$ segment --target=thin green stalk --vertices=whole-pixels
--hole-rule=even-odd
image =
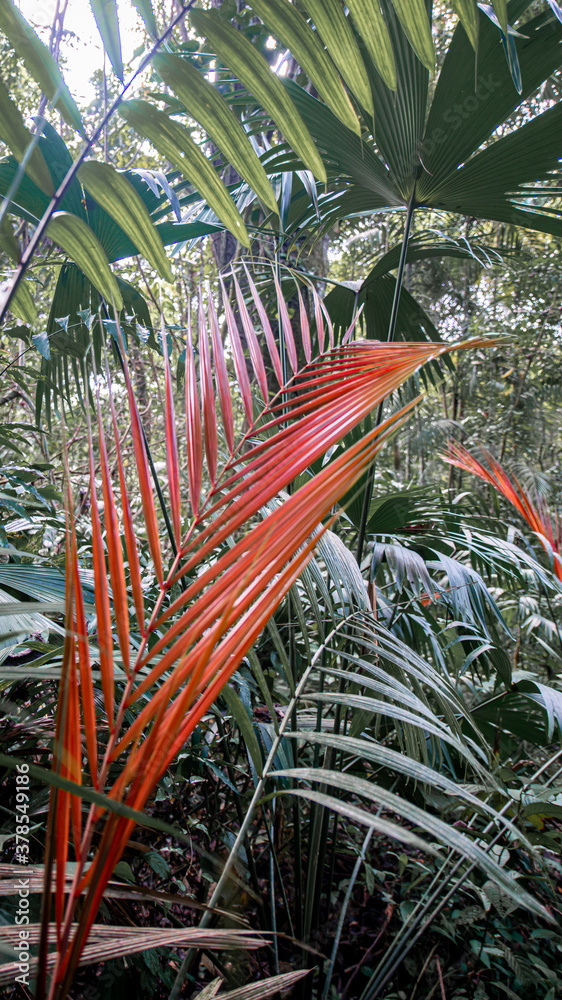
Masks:
[[[272,893],[272,900],[274,900],[274,875],[276,875],[279,884],[291,937],[295,939],[295,932],[290,912],[289,904],[281,871],[274,844],[274,815],[271,821],[271,826],[268,825],[267,818],[262,808],[265,829],[269,844],[270,852],[270,873]],[[273,905],[272,914],[273,924],[272,924],[275,934],[277,933],[276,926],[275,910]],[[276,806],[276,799],[272,799],[273,814]],[[277,939],[274,940],[275,951],[277,955]]]
[[[307,872],[305,909],[305,919],[303,931],[305,941],[309,944],[315,914],[317,924],[319,919],[322,890],[322,880],[327,848],[328,832],[330,817],[330,810],[316,804],[311,808],[308,865]],[[323,766],[325,770],[330,770],[335,763],[336,753],[333,749],[329,748],[326,753]],[[340,735],[341,707],[338,703],[336,707],[333,731],[335,735]],[[339,681],[338,694],[343,693],[343,678]],[[319,785],[319,791],[325,793],[328,789],[323,785]]]
[[[256,786],[244,820],[224,866],[222,873],[208,902],[208,908],[200,923],[201,928],[208,926],[213,917],[213,911],[218,905],[236,858],[243,844],[256,809],[263,794],[280,745],[287,728],[292,719],[292,714],[311,675],[328,642],[360,612],[356,612],[335,626],[314,655],[310,663],[304,672],[293,697],[290,702],[272,744],[260,778]],[[190,949],[185,956],[169,996],[168,1000],[179,1000],[183,982],[190,968],[196,953],[196,949]]]
[[[412,222],[416,205],[415,183],[408,204],[396,282],[387,339],[387,343],[392,343],[395,337],[396,325],[405,269],[406,259]],[[357,562],[361,568],[365,538],[374,480],[375,468],[375,459],[373,459],[367,473],[367,478],[357,544]],[[378,408],[376,424],[380,424],[382,418],[383,404],[382,401]]]
[[[265,929],[264,911],[252,847],[248,838],[245,839],[244,846],[248,863],[248,869],[252,886],[256,895],[260,900],[258,907],[258,912],[260,913],[262,925]],[[231,783],[236,787],[236,774],[231,755],[222,719],[217,713],[216,719],[218,732],[223,744],[223,749],[226,766]],[[243,812],[239,794],[233,797],[239,823],[243,822]]]
[[[342,932],[350,900],[361,866],[365,862],[366,852],[374,831],[371,827],[366,836],[360,853],[357,859],[350,879],[348,885],[341,909],[329,963],[325,978],[323,991],[321,1000],[328,1000],[328,995]]]
[[[294,851],[295,900],[295,932],[298,939],[302,937],[303,880],[302,857],[301,814],[301,800],[296,796],[293,809]],[[291,726],[294,731],[298,728],[296,708],[292,712]],[[293,742],[293,764],[297,767],[297,743]]]
[[[264,816],[265,827],[268,835],[269,847],[270,875],[270,902],[271,924],[273,932],[274,966],[275,974],[279,976],[279,955],[277,933],[276,908],[275,877],[275,854],[273,844],[273,821],[270,829],[267,818]],[[275,800],[271,804],[273,816],[275,809]]]

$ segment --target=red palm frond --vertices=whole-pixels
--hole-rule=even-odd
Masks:
[[[257,417],[240,333],[225,292],[224,310],[238,386],[232,394],[215,305],[198,302],[198,366],[190,328],[187,335],[185,376],[187,464],[191,517],[182,519],[179,464],[170,374],[165,342],[167,467],[177,553],[167,574],[139,416],[126,363],[125,372],[138,486],[159,593],[146,622],[140,572],[114,410],[112,414],[130,580],[141,640],[134,654],[129,647],[129,613],[117,504],[110,478],[104,427],[98,411],[98,431],[108,560],[106,564],[96,492],[93,445],[90,455],[95,592],[103,699],[110,729],[107,742],[97,745],[91,674],[71,512],[67,578],[69,628],[61,683],[55,767],[78,785],[82,780],[82,735],[92,782],[116,801],[140,812],[168,766],[220,692],[308,562],[323,529],[318,528],[372,460],[390,433],[407,417],[413,403],[370,432],[265,517],[257,518],[278,493],[363,419],[422,365],[453,348],[440,344],[403,344],[353,343],[308,361],[302,370],[296,370],[296,352],[287,307],[280,296],[278,315],[293,373],[269,402],[265,365],[239,284],[233,283],[253,371],[265,401]],[[49,995],[60,1000],[66,996],[108,883],[135,824],[133,820],[93,805],[82,820],[80,797],[59,791],[53,794],[60,810],[55,818],[51,808],[50,831],[55,831],[57,952]],[[280,357],[262,304],[250,278],[247,287],[260,315],[272,367],[281,376]],[[118,701],[114,693],[112,616],[127,678]],[[222,470],[218,471],[216,394],[230,458]],[[77,865],[70,892],[67,878],[68,834],[72,828]],[[237,399],[242,401],[247,428],[236,443],[233,416]],[[317,326],[324,332],[324,311],[314,292]],[[93,836],[100,819],[105,823],[92,860]],[[172,600],[171,590],[182,579],[183,591]],[[305,353],[309,357],[310,333],[305,325]],[[139,705],[139,712],[131,723],[130,708]],[[333,331],[328,323],[328,342],[333,344]],[[112,778],[117,760],[120,766],[117,779]]]
[[[560,560],[562,536],[560,518],[558,513],[550,511],[544,499],[539,498],[536,504],[516,477],[507,473],[496,459],[482,446],[478,446],[486,464],[482,463],[460,444],[449,442],[447,454],[441,457],[448,463],[477,476],[494,487],[499,492],[514,506],[521,516],[538,536],[547,553],[554,553],[554,572],[558,579],[562,581],[562,565]]]

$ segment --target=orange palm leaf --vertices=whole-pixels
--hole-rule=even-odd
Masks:
[[[186,440],[191,519],[181,522],[178,463],[169,372],[166,377],[166,438],[174,530],[178,551],[165,575],[166,553],[161,545],[141,426],[129,374],[125,364],[135,463],[150,550],[160,590],[145,624],[139,566],[118,437],[115,441],[131,587],[141,635],[138,650],[129,650],[128,611],[116,500],[110,483],[104,427],[98,419],[109,570],[107,574],[95,488],[93,445],[90,456],[95,581],[102,691],[110,727],[106,744],[95,742],[90,664],[81,642],[85,624],[75,552],[70,544],[67,573],[68,621],[75,622],[67,640],[60,703],[66,707],[56,730],[61,748],[55,764],[75,783],[82,781],[81,737],[83,733],[92,781],[116,801],[141,811],[156,784],[235,670],[307,563],[322,532],[315,530],[363,472],[389,435],[409,414],[411,403],[329,464],[265,518],[256,517],[279,492],[362,420],[421,365],[453,348],[447,345],[354,343],[318,356],[290,377],[268,403],[265,367],[246,306],[240,310],[254,372],[266,401],[256,419],[242,344],[232,311],[224,306],[239,387],[232,393],[214,304],[209,302],[207,316],[201,302],[198,311],[199,373],[190,329],[186,353]],[[92,805],[82,824],[80,798],[58,791],[58,802],[65,807],[56,839],[57,880],[56,893],[57,953],[49,995],[60,1000],[66,996],[105,890],[135,822]],[[113,638],[108,581],[111,588],[117,639],[128,676],[119,700],[115,699],[113,677]],[[282,373],[277,348],[254,285],[250,285],[274,371]],[[218,473],[214,395],[218,396],[230,459]],[[279,300],[279,315],[292,365],[296,360],[287,307]],[[77,866],[69,893],[66,872],[68,834],[72,825]],[[249,427],[236,444],[233,411],[240,398]],[[94,829],[102,818],[105,824],[91,862]],[[182,593],[173,600],[170,591],[188,574]],[[116,781],[110,778],[118,759],[121,767]],[[315,299],[318,321],[323,317],[322,304]],[[130,709],[142,705],[132,723]],[[243,296],[234,284],[240,308]],[[482,344],[473,340],[455,348]],[[76,903],[85,889],[78,914]]]
[[[537,533],[542,546],[548,554],[554,553],[554,572],[558,579],[562,581],[562,564],[560,559],[562,535],[559,515],[551,513],[543,499],[539,499],[537,506],[516,477],[508,474],[494,457],[482,446],[478,446],[487,465],[484,465],[461,445],[454,442],[448,442],[448,454],[441,456],[448,463],[477,476],[494,487],[499,492],[514,506],[533,531]]]

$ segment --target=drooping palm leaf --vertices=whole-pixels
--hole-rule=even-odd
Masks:
[[[430,834],[430,853],[436,840],[447,844],[460,855],[459,864],[476,864],[509,893],[516,892],[520,904],[536,909],[536,901],[521,896],[516,881],[497,868],[495,859],[487,853],[487,846],[466,829],[459,830],[435,820],[431,807],[419,808],[425,797],[422,786],[444,788],[458,767],[465,780],[466,804],[473,794],[480,800],[474,807],[492,817],[487,829],[506,820],[492,808],[497,780],[486,764],[489,748],[459,690],[443,679],[443,674],[366,614],[353,614],[338,623],[307,665],[276,733],[243,824],[211,900],[211,906],[220,903],[231,867],[252,819],[254,809],[261,803],[272,778],[276,781],[275,795],[295,795],[310,804],[312,826],[315,810],[328,809],[348,820],[427,851],[422,831]],[[306,910],[321,898],[313,891],[317,858],[311,850],[307,867]],[[311,752],[305,749],[308,742],[315,753],[326,753],[323,767],[311,764]],[[289,769],[282,759],[290,760],[297,743],[299,767]],[[342,764],[339,771],[333,767],[335,749]],[[341,734],[340,720],[345,713],[346,735]],[[311,928],[304,914],[304,938]],[[357,797],[365,797],[370,804],[365,809]],[[201,922],[206,926],[210,917],[207,913]],[[320,892],[323,872],[319,864]],[[299,729],[291,729],[296,718]],[[385,761],[390,767],[385,777]]]
[[[146,951],[152,948],[171,947],[204,947],[223,950],[252,950],[264,946],[265,940],[255,933],[242,930],[220,930],[202,931],[194,927],[156,929],[140,927],[118,927],[99,924],[93,927],[89,942],[84,948],[80,961],[80,966],[99,963],[123,956]],[[0,932],[5,946],[13,950],[15,961],[4,963],[0,969],[0,986],[10,985],[19,969],[15,947],[18,941],[17,928],[5,928]],[[39,939],[40,925],[30,924],[28,938],[30,946],[36,946]],[[51,972],[56,962],[56,950],[51,949],[47,959],[47,969]],[[29,966],[34,976],[37,972],[37,961],[32,959]],[[54,944],[54,928],[50,928],[50,945]],[[297,977],[303,976],[302,971]]]

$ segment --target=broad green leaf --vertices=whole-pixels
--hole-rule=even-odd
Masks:
[[[197,9],[190,12],[191,23],[198,34],[206,38],[218,57],[254,96],[272,118],[285,138],[303,162],[319,181],[326,182],[326,171],[315,144],[280,81],[271,70],[266,60],[245,37],[219,16],[217,11],[205,11]]]
[[[243,245],[249,247],[249,240],[245,225],[229,194],[212,165],[192,139],[184,127],[169,119],[167,115],[146,102],[135,99],[123,103],[120,107],[121,116],[141,135],[152,143],[196,188],[226,227],[232,232]]]
[[[55,102],[55,106],[61,113],[65,121],[83,134],[83,127],[79,111],[66,86],[58,66],[48,49],[25,20],[11,0],[0,0],[0,30],[6,35],[19,59],[23,61],[30,75],[36,80],[47,97]]]
[[[407,36],[390,0],[381,0],[381,7],[384,13],[394,53],[397,82],[396,93],[390,92],[377,71],[369,70],[375,107],[374,135],[381,159],[386,164],[393,183],[405,204],[409,199],[419,164],[419,152],[424,132],[428,98],[429,72],[418,57]]]
[[[90,0],[90,5],[101,37],[106,51],[114,70],[120,81],[123,81],[124,71],[122,59],[121,45],[118,16],[116,0]]]
[[[21,253],[19,245],[13,233],[12,227],[8,218],[4,217],[0,226],[0,249],[7,255],[11,262],[15,264],[19,263]]]
[[[428,18],[425,0],[391,0],[407,37],[421,62],[431,73],[435,66],[435,52],[430,23]]]
[[[142,18],[149,33],[153,38],[157,38],[158,34],[157,25],[150,0],[130,0]]]
[[[31,293],[29,283],[25,281],[20,281],[11,305],[11,311],[19,318],[28,323],[32,324],[35,320],[37,316],[37,309]]]
[[[540,683],[531,678],[523,677],[516,685],[518,691],[535,701],[544,708],[547,716],[547,736],[549,740],[553,739],[555,731],[555,724],[559,732],[562,732],[562,694],[558,691],[550,686]]]
[[[393,51],[386,23],[383,17],[377,0],[348,0],[348,7],[353,20],[369,54],[377,70],[389,89],[396,90],[397,84],[396,69]]]
[[[318,34],[322,39],[332,59],[349,89],[355,96],[363,108],[372,116],[374,112],[370,83],[349,19],[345,15],[340,0],[306,0],[305,6],[313,21]],[[372,24],[369,31],[372,35],[374,28]]]
[[[37,314],[37,310],[27,282],[20,281],[15,293],[11,300],[9,308],[13,315],[25,322],[31,324],[35,321]],[[10,281],[9,279],[0,285],[0,306],[2,306],[10,286]]]
[[[97,202],[118,224],[165,281],[172,281],[172,274],[160,235],[150,219],[149,213],[140,196],[126,177],[109,164],[90,160],[84,162],[79,170],[79,177],[85,188]]]
[[[47,228],[47,235],[56,244],[75,262],[109,305],[113,305],[120,311],[123,307],[123,301],[116,278],[111,269],[102,246],[90,228],[84,221],[69,213],[60,212],[54,214]]]
[[[558,103],[520,128],[492,144],[474,156],[459,170],[452,174],[435,192],[434,201],[435,206],[467,215],[520,225],[557,235],[562,235],[562,220],[558,212],[536,211],[529,205],[527,192],[518,197],[517,190],[521,185],[548,179],[559,164],[560,150],[559,136],[562,125],[562,104]]]
[[[277,214],[278,208],[274,193],[265,171],[254,151],[244,130],[225,100],[212,84],[192,65],[185,59],[168,53],[157,55],[153,61],[153,67],[184,105],[189,114],[202,126],[239,174],[247,182],[263,203],[271,211]]]
[[[239,696],[232,686],[228,684],[222,690],[221,695],[240,730],[257,774],[261,777],[263,766],[262,756],[257,736],[254,728],[252,719]]]
[[[476,4],[476,0],[451,0],[452,5],[456,12],[473,48],[476,52],[478,46],[479,22],[478,10]]]
[[[22,162],[30,145],[34,141],[32,135],[25,125],[22,117],[16,105],[12,100],[4,84],[0,80],[0,139],[8,145],[18,162]],[[36,145],[27,161],[25,169],[29,176],[39,188],[49,194],[53,193],[53,183],[46,163],[39,148]]]
[[[251,6],[255,12],[272,32],[291,52],[299,65],[309,78],[316,89],[320,97],[343,123],[352,131],[360,135],[360,125],[335,67],[319,38],[293,4],[285,0],[251,0]]]
[[[476,79],[474,53],[464,31],[456,29],[443,64],[433,98],[420,155],[425,170],[417,185],[418,199],[425,202],[448,175],[457,176],[459,165],[469,163],[472,154],[476,153],[503,122],[512,115],[521,102],[531,96],[560,64],[562,25],[557,23],[545,25],[542,15],[525,24],[526,43],[519,50],[521,72],[524,86],[521,97],[516,93],[508,65],[498,54],[498,29],[487,17],[479,13],[479,35]],[[557,149],[555,132],[551,143]]]
[[[359,138],[344,127],[326,106],[314,98],[292,80],[285,78],[284,85],[311,134],[320,151],[324,151],[336,165],[337,170],[353,179],[354,183],[367,190],[362,195],[361,200],[365,206],[370,193],[375,194],[377,201],[376,208],[402,204],[393,187],[389,178],[388,170],[376,153],[372,144]],[[275,165],[265,167],[275,172]]]
[[[504,35],[507,36],[508,32],[507,2],[507,0],[492,0],[492,5],[499,22]]]

